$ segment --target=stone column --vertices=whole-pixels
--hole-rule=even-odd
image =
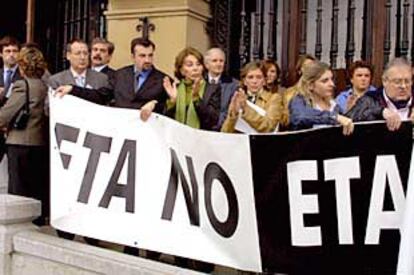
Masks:
[[[136,27],[140,22],[138,18],[143,17],[147,17],[150,23],[154,24],[155,30],[150,33],[150,39],[156,44],[155,61],[155,65],[161,70],[173,76],[175,57],[179,51],[188,46],[195,47],[203,53],[209,48],[209,39],[206,31],[206,24],[210,16],[209,3],[203,0],[110,0],[106,14],[108,26],[108,39],[115,43],[116,47],[111,65],[116,68],[131,64],[130,42],[133,38],[142,36],[142,32],[137,32]]]
[[[6,194],[0,194],[0,275],[7,275],[11,274],[11,260],[13,249],[13,236],[20,231],[31,230],[38,228],[34,224],[30,223],[41,214],[41,202],[34,199],[18,196]]]

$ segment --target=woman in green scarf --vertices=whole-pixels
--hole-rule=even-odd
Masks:
[[[220,109],[220,101],[221,93],[219,84],[210,84],[204,80],[203,75],[204,67],[202,54],[197,50],[191,47],[187,47],[178,54],[175,61],[175,75],[179,82],[172,84],[167,76],[164,80],[164,87],[170,97],[167,101],[167,115],[184,124],[197,129],[213,130],[217,123]]]

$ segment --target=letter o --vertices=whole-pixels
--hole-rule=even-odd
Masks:
[[[214,229],[222,236],[227,238],[231,237],[234,233],[236,229],[238,224],[239,214],[238,203],[236,193],[231,181],[225,171],[216,163],[209,163],[205,169],[204,178],[204,182],[205,188],[204,197],[207,214],[210,222]],[[211,199],[212,184],[214,179],[217,179],[222,185],[225,191],[227,199],[229,209],[227,218],[224,222],[220,222],[214,212]]]

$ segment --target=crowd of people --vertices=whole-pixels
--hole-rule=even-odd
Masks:
[[[55,90],[55,96],[73,95],[98,104],[140,110],[142,120],[146,121],[154,112],[168,116],[193,128],[231,133],[268,133],[324,127],[331,125],[343,126],[343,134],[352,135],[355,121],[385,120],[389,131],[397,131],[403,121],[412,117],[412,66],[405,58],[395,58],[389,62],[382,72],[382,87],[375,88],[372,84],[373,68],[369,63],[360,60],[352,63],[348,70],[350,85],[346,91],[336,91],[334,75],[329,65],[321,62],[310,55],[299,56],[296,68],[300,79],[291,87],[280,87],[280,68],[274,60],[253,61],[241,67],[239,80],[225,74],[225,54],[221,48],[211,48],[203,54],[195,48],[188,47],[179,52],[175,59],[174,79],[159,70],[153,64],[156,46],[152,41],[144,38],[132,39],[130,48],[132,64],[114,71],[109,64],[115,48],[114,44],[104,38],[95,38],[90,45],[79,39],[74,39],[66,46],[66,58],[69,63],[69,69],[53,74],[48,71],[44,56],[38,46],[33,43],[22,45],[13,37],[8,36],[0,39],[0,55],[3,61],[0,80],[0,126],[3,130],[2,155],[7,151],[9,179],[8,193],[32,197],[42,201],[42,216],[34,222],[40,225],[47,224],[49,201],[48,104],[47,95],[49,86]],[[23,129],[14,126],[16,117],[28,104],[30,114],[27,124]],[[60,231],[60,236],[71,239],[73,235]],[[94,239],[89,239],[89,243],[97,243]],[[160,256],[156,252],[153,257]]]

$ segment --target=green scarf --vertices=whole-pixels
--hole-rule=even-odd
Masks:
[[[193,100],[192,91],[192,87],[193,83],[190,81],[182,80],[179,85],[177,89],[177,96],[176,105],[175,120],[180,122],[193,128],[200,129],[200,121],[195,109],[194,102],[199,100],[203,97],[205,89],[206,83],[204,80],[201,80],[199,94],[199,98]]]

